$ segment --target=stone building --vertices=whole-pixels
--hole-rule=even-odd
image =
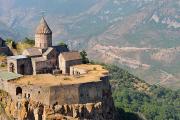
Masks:
[[[19,56],[13,56],[7,59],[8,63],[8,72],[18,73],[23,75],[27,74],[25,75],[31,75],[32,73],[32,68],[31,59],[29,57],[21,55],[17,55]]]
[[[42,18],[36,30],[35,39],[35,46],[31,48],[29,48],[23,51],[23,55],[18,56],[14,56],[8,57],[8,71],[13,72],[20,74],[27,75],[33,74],[52,73],[56,70],[58,69],[64,74],[69,74],[70,68],[70,66],[78,64],[81,64],[81,58],[78,52],[74,52],[70,51],[67,47],[63,45],[57,46],[52,46],[52,32],[44,18]]]
[[[35,47],[43,49],[45,49],[51,46],[52,46],[52,32],[44,18],[42,18],[39,25],[38,26],[36,30],[35,39],[36,43],[35,41]]]
[[[82,62],[80,54],[77,52],[65,52],[59,55],[59,61],[60,65],[59,63],[59,68],[61,68],[63,74],[70,73],[70,66],[81,64]]]

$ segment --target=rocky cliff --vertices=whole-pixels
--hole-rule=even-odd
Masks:
[[[68,104],[60,105],[57,103],[53,105],[45,105],[41,103],[33,101],[33,100],[25,98],[20,98],[16,100],[12,100],[11,98],[7,96],[5,97],[1,97],[1,102],[4,103],[5,111],[5,113],[10,117],[19,120],[80,120],[84,119],[103,120],[113,120],[114,118],[115,109],[113,101],[111,94],[111,87],[110,87],[104,91],[102,98],[102,101],[98,101],[93,103],[77,104]]]

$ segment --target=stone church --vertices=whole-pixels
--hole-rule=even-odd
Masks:
[[[44,18],[42,18],[36,30],[35,37],[35,46],[24,50],[22,55],[12,56],[8,57],[7,61],[8,65],[8,70],[9,72],[13,72],[18,74],[27,75],[48,73],[52,73],[59,72],[63,74],[69,74],[70,72],[70,66],[77,65],[82,63],[80,54],[76,51],[70,51],[67,47],[63,45],[55,46],[52,45],[52,32]]]

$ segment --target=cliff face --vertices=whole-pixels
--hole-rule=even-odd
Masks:
[[[53,105],[46,105],[39,102],[37,102],[33,101],[30,97],[29,99],[25,98],[14,100],[13,100],[9,97],[7,101],[6,99],[6,105],[5,110],[8,116],[15,118],[19,120],[66,120],[77,120],[84,119],[103,120],[113,120],[114,118],[115,109],[113,101],[111,94],[111,89],[110,85],[107,86],[110,86],[103,90],[102,96],[102,100],[101,101],[97,101],[93,103],[77,104],[67,104],[61,105],[57,103],[56,103]]]

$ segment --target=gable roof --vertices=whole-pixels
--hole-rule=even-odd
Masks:
[[[33,47],[31,48],[29,48],[23,51],[23,54],[31,57],[34,56],[41,56],[42,54],[42,53],[39,48]]]
[[[45,17],[43,17],[40,22],[36,30],[36,34],[52,34],[52,32],[47,23],[45,19],[43,18]]]
[[[61,53],[61,54],[65,61],[78,60],[82,59],[81,58],[80,53],[76,51],[73,51],[69,52],[65,52]]]

